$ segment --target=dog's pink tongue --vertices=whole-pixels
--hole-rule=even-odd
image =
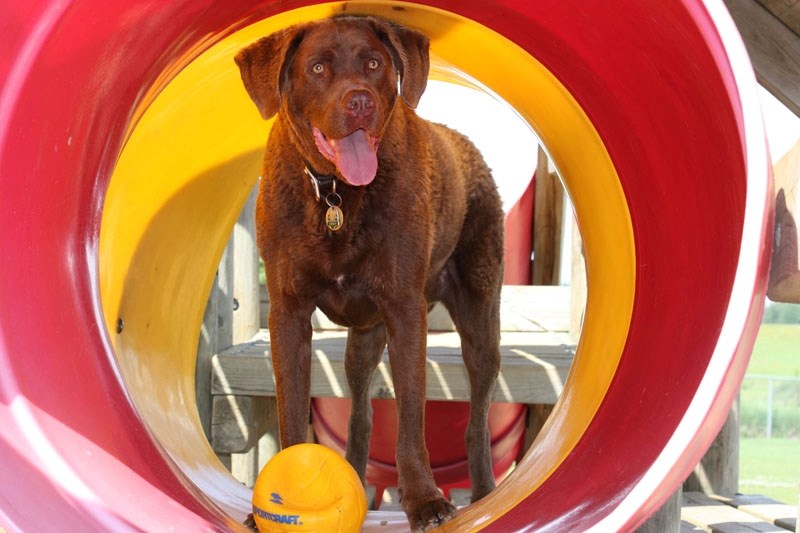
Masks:
[[[360,129],[340,139],[329,141],[335,153],[334,164],[348,183],[355,186],[363,186],[372,182],[376,175],[377,169],[377,147],[370,139],[364,130]]]

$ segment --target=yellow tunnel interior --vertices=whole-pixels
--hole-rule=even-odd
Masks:
[[[238,50],[256,39],[292,24],[342,13],[345,3],[330,3],[289,11],[252,25],[212,44],[162,87],[147,107],[139,110],[107,190],[100,239],[99,277],[105,320],[112,337],[119,372],[132,401],[154,438],[190,481],[226,511],[242,519],[250,504],[250,491],[234,480],[217,460],[202,431],[195,399],[195,373],[197,342],[204,309],[222,252],[244,203],[257,180],[270,123],[263,121],[243,88],[233,57]],[[584,328],[573,368],[556,412],[524,461],[500,489],[459,516],[452,525],[507,510],[541,484],[576,444],[596,411],[613,376],[625,342],[632,310],[634,289],[634,248],[630,217],[617,174],[599,136],[577,102],[549,71],[510,40],[476,23],[447,12],[413,4],[378,2],[348,4],[348,14],[377,14],[430,34],[432,77],[456,83],[487,87],[516,109],[539,136],[559,170],[574,205],[584,241],[589,292]]]

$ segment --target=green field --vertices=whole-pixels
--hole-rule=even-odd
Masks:
[[[766,390],[762,382],[745,379],[740,398],[740,410],[742,437],[740,443],[740,492],[747,494],[762,494],[789,504],[797,504],[800,490],[800,388],[800,383],[784,383],[776,385],[774,400],[774,437],[769,439],[763,436]],[[766,324],[761,327],[747,372],[747,375],[800,376],[800,325]]]
[[[761,326],[747,372],[749,374],[764,374],[800,377],[800,324],[765,324]]]
[[[762,494],[785,503],[794,504],[798,503],[798,492],[800,484],[800,439],[773,438],[768,439],[763,438],[741,438],[740,443],[740,454],[739,491],[744,494]]]

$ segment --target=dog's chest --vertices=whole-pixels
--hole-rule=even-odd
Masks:
[[[361,281],[355,280],[345,274],[340,274],[331,280],[319,295],[317,305],[335,323],[348,327],[370,327],[381,320],[379,308],[370,292]]]

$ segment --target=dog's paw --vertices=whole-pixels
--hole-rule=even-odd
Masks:
[[[408,517],[411,530],[416,532],[421,531],[428,531],[444,523],[451,518],[455,514],[456,508],[440,494],[430,498],[412,502],[404,501],[403,507]]]
[[[254,519],[254,515],[252,513],[247,516],[247,517],[243,523],[243,525],[251,531],[252,531],[257,533],[258,531],[257,526]]]

